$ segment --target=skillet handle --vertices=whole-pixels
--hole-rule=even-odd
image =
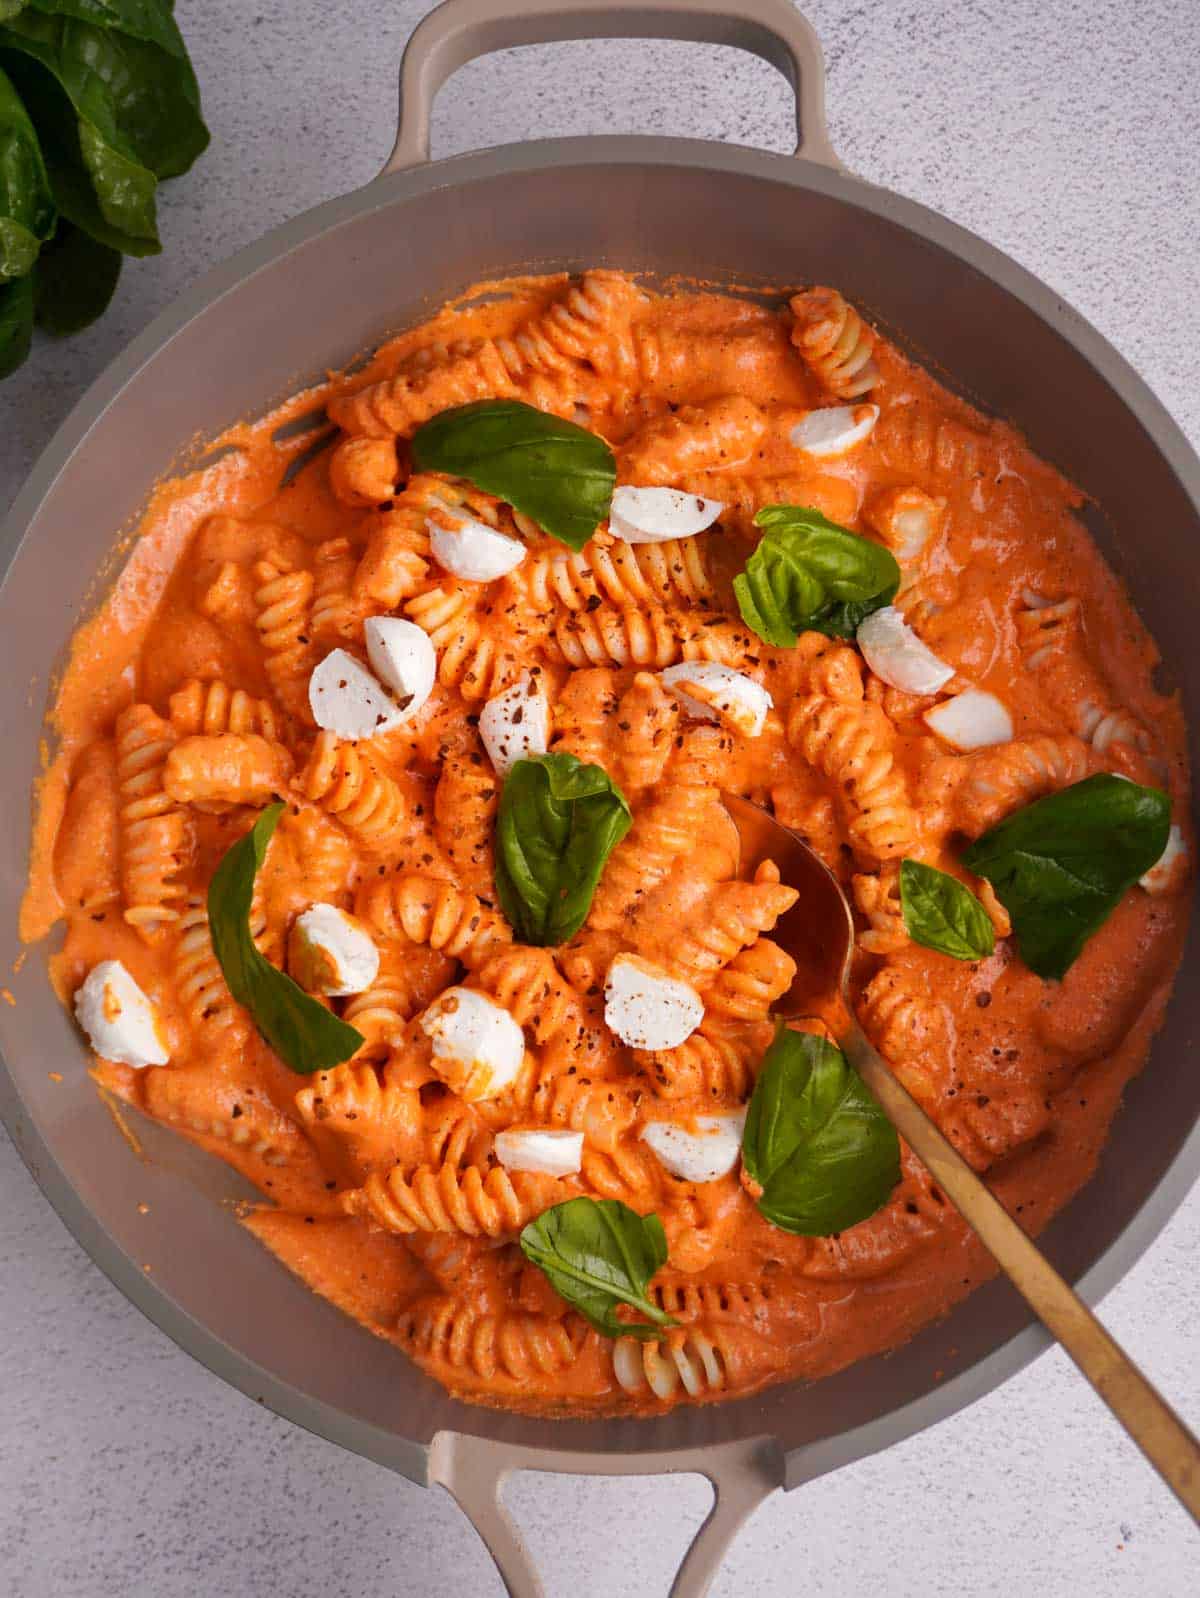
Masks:
[[[791,84],[796,98],[798,157],[841,169],[830,145],[825,123],[823,62],[818,36],[788,0],[445,0],[411,34],[401,62],[399,136],[382,176],[430,161],[431,110],[438,90],[455,71],[476,57],[515,46],[597,38],[667,38],[732,46],[754,53],[779,69]]]
[[[605,1474],[605,1456],[549,1453],[456,1433],[439,1433],[430,1450],[430,1480],[446,1487],[472,1522],[496,1564],[509,1598],[546,1598],[545,1589],[522,1535],[503,1504],[501,1493],[508,1476],[517,1469]],[[703,1473],[715,1490],[712,1508],[689,1546],[672,1585],[669,1598],[705,1598],[734,1537],[757,1508],[783,1481],[782,1455],[775,1444],[760,1438],[706,1448],[699,1464],[673,1456],[634,1455],[632,1469],[638,1475],[680,1471]]]

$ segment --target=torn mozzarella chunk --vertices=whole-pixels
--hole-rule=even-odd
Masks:
[[[1152,894],[1164,893],[1177,885],[1186,870],[1187,848],[1180,825],[1173,824],[1170,829],[1167,843],[1160,858],[1139,880],[1142,887]]]
[[[155,1007],[134,978],[119,960],[104,960],[93,967],[75,995],[75,1013],[96,1054],[104,1059],[138,1068],[167,1064],[169,1057]]]
[[[605,1022],[621,1041],[633,1047],[654,1050],[670,1049],[683,1043],[700,1023],[704,1013],[703,1001],[693,988],[636,956],[618,953],[609,968],[605,989]]]
[[[524,1035],[513,1015],[479,991],[462,987],[448,988],[422,1015],[419,1025],[432,1040],[434,1067],[455,1093],[470,1101],[498,1096],[515,1080],[524,1057]]]
[[[790,435],[791,444],[811,457],[830,457],[845,453],[870,437],[880,413],[880,407],[870,404],[859,404],[852,406],[834,406],[811,411],[793,426]]]
[[[494,1141],[494,1151],[499,1161],[507,1170],[533,1172],[562,1177],[579,1173],[582,1163],[583,1133],[554,1130],[506,1130],[497,1134]]]
[[[503,778],[520,759],[547,752],[550,733],[550,706],[542,685],[543,679],[540,673],[525,672],[509,689],[487,701],[479,716],[479,733],[496,773]]]
[[[698,661],[678,664],[663,671],[660,678],[676,695],[688,713],[700,719],[714,721],[723,720],[748,737],[759,737],[773,701],[768,691],[753,679],[723,664]]]
[[[1014,730],[1010,713],[1002,701],[987,691],[971,688],[928,709],[924,714],[925,721],[936,734],[957,749],[967,751],[1007,742],[1013,738]]]
[[[455,526],[451,530],[430,519],[426,522],[432,556],[445,570],[465,580],[477,582],[492,582],[513,570],[524,560],[527,550],[523,541],[473,518],[455,513]]]
[[[613,491],[608,526],[613,536],[629,544],[646,544],[691,537],[711,526],[724,508],[723,503],[671,488],[620,486]]]
[[[335,649],[314,669],[309,681],[309,701],[314,719],[319,727],[347,740],[367,739],[394,729],[402,719],[399,708],[380,683],[354,656],[342,649]]]
[[[954,670],[928,649],[894,606],[888,605],[876,610],[862,621],[857,629],[856,640],[871,670],[886,683],[909,693],[921,695],[937,692],[954,676]]]
[[[383,685],[395,695],[395,706],[399,719],[408,720],[422,708],[433,689],[437,666],[435,649],[427,633],[414,623],[398,617],[380,616],[367,618],[363,626],[368,659],[372,670]]]
[[[651,1122],[642,1129],[641,1136],[664,1168],[672,1175],[687,1181],[701,1183],[716,1180],[733,1169],[740,1155],[745,1117],[743,1113],[696,1118],[685,1126],[667,1121]]]
[[[288,969],[294,980],[308,992],[332,997],[360,994],[372,985],[378,973],[380,962],[379,951],[367,928],[357,918],[329,903],[317,903],[301,914],[292,926],[287,945]]]

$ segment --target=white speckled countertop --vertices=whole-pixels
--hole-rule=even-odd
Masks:
[[[468,1523],[440,1490],[424,1491],[263,1411],[180,1352],[117,1293],[67,1234],[0,1133],[0,1593],[17,1598],[410,1598],[500,1594],[500,1583]],[[1200,7],[1192,0],[869,0],[811,0],[806,10],[825,43],[832,142],[853,171],[919,199],[987,237],[1060,291],[1126,355],[1200,445],[1200,91]],[[877,1457],[766,1505],[739,1539],[714,1590],[717,1598],[852,1594],[969,1598],[1180,1598],[1196,1589],[1197,1533],[1062,1355],[1053,1352],[972,1409]],[[63,345],[47,345],[0,393],[0,506],[10,501],[36,455],[90,379],[203,268],[313,203],[368,180],[391,146],[396,64],[408,31],[428,7],[419,0],[179,0],[179,17],[195,57],[215,145],[193,174],[165,189],[163,257],[128,265],[115,305],[100,325]],[[437,103],[435,155],[537,135],[623,131],[679,133],[786,150],[791,114],[786,87],[767,65],[711,47],[613,43],[554,47],[477,62],[458,75]],[[546,1573],[550,1598],[649,1598],[662,1593],[709,1500],[700,1478],[593,1479],[521,1477],[508,1496]],[[1194,1195],[1104,1306],[1104,1319],[1193,1423],[1200,1421],[1200,1192]]]

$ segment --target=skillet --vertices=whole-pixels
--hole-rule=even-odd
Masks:
[[[744,284],[832,280],[881,327],[985,409],[1009,418],[1094,500],[1090,525],[1173,667],[1194,725],[1200,712],[1200,655],[1191,647],[1200,527],[1200,463],[1156,400],[1112,348],[1056,296],[998,251],[920,206],[852,177],[835,158],[824,130],[820,50],[810,28],[784,0],[734,0],[449,0],[416,28],[403,59],[399,139],[383,174],[361,191],[316,208],[203,277],[94,383],[48,447],[11,511],[7,545],[22,540],[0,591],[0,623],[9,667],[0,690],[0,722],[8,755],[0,786],[10,818],[26,816],[48,692],[67,637],[119,566],[112,535],[133,523],[155,481],[180,466],[180,446],[263,410],[484,278],[602,264]],[[994,1281],[903,1348],[819,1383],[643,1421],[549,1421],[466,1406],[271,1264],[222,1203],[246,1194],[234,1175],[160,1128],[138,1126],[149,1158],[135,1170],[143,1217],[132,1202],[133,1158],[84,1075],[82,1043],[51,991],[41,948],[11,982],[17,1005],[0,1007],[0,1112],[26,1162],[69,1228],[116,1284],[173,1338],[225,1379],[294,1420],[423,1484],[443,1483],[471,1516],[516,1598],[542,1592],[523,1543],[497,1498],[505,1475],[519,1468],[586,1473],[701,1472],[713,1482],[717,1498],[672,1588],[676,1598],[701,1598],[739,1524],[774,1487],[792,1488],[935,1423],[995,1387],[1048,1346],[1009,1286]],[[539,142],[429,163],[429,117],[438,86],[471,57],[518,44],[615,36],[681,38],[743,47],[779,67],[797,93],[798,159],[695,140],[614,136]],[[1129,1089],[1099,1174],[1041,1239],[1051,1260],[1092,1304],[1140,1257],[1200,1172],[1200,1073],[1195,1068],[1200,992],[1193,946],[1148,1069]],[[28,861],[25,827],[12,824],[0,842],[0,909],[14,929]],[[66,1061],[64,1086],[51,1085],[47,1070]]]

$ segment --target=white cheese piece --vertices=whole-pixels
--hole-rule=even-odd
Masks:
[[[1142,887],[1152,894],[1163,893],[1176,886],[1186,870],[1187,849],[1180,825],[1172,824],[1167,843],[1159,859],[1139,880]]]
[[[397,705],[373,675],[352,655],[342,649],[335,649],[314,669],[309,682],[309,700],[312,713],[318,727],[332,732],[339,738],[350,740],[367,739],[394,729],[402,719]]]
[[[436,676],[437,662],[435,649],[427,633],[414,623],[398,617],[380,616],[367,618],[363,626],[368,659],[372,670],[385,687],[394,694],[396,711],[401,720],[408,720],[422,708],[432,691]]]
[[[522,541],[473,518],[455,513],[456,526],[451,530],[430,519],[426,522],[433,558],[447,571],[468,581],[489,582],[498,579],[516,568],[525,558],[528,549]]]
[[[419,1024],[433,1042],[434,1067],[453,1090],[469,1101],[498,1096],[516,1079],[524,1057],[524,1034],[512,1015],[481,992],[463,987],[453,987],[445,991],[424,1013]]]
[[[771,694],[752,678],[723,664],[697,661],[678,664],[661,672],[662,683],[673,690],[689,714],[700,719],[714,721],[723,720],[748,737],[757,737],[762,731],[767,713],[774,703]]]
[[[169,1055],[159,1024],[155,1007],[123,964],[116,960],[105,960],[94,966],[75,995],[75,1013],[80,1025],[88,1035],[95,1053],[103,1059],[140,1068],[168,1063]]]
[[[494,1151],[499,1162],[508,1170],[534,1172],[560,1177],[576,1174],[581,1170],[583,1141],[583,1133],[557,1130],[506,1130],[497,1134],[494,1141]]]
[[[547,752],[550,733],[550,706],[542,685],[542,675],[526,672],[508,689],[487,701],[479,716],[479,733],[496,773],[503,778],[520,759]]]
[[[654,1050],[673,1048],[684,1042],[698,1026],[704,1015],[703,1001],[694,989],[636,956],[619,953],[610,965],[605,988],[605,1022],[621,1041],[633,1047]]]
[[[971,688],[932,707],[924,713],[924,720],[936,734],[954,747],[966,751],[1007,742],[1013,738],[1014,730],[1010,713],[1002,701],[988,691]]]
[[[325,903],[317,903],[301,914],[294,923],[288,938],[288,969],[295,981],[308,992],[332,997],[360,994],[370,987],[378,974],[380,959],[378,948],[365,925],[338,907]]]
[[[846,453],[869,437],[880,414],[880,407],[870,404],[828,407],[809,412],[791,429],[790,438],[792,445],[810,456],[824,458]]]
[[[920,695],[938,692],[954,675],[954,669],[934,654],[908,625],[903,616],[894,606],[885,606],[866,617],[857,629],[856,640],[871,670],[886,683],[909,693]]]
[[[713,524],[724,508],[723,502],[664,487],[618,486],[613,493],[610,511],[609,527],[613,536],[629,544],[649,544],[694,536]]]
[[[733,1169],[740,1155],[745,1117],[744,1113],[697,1118],[686,1126],[667,1121],[651,1122],[642,1129],[641,1137],[669,1173],[686,1181],[701,1183],[716,1180]]]

